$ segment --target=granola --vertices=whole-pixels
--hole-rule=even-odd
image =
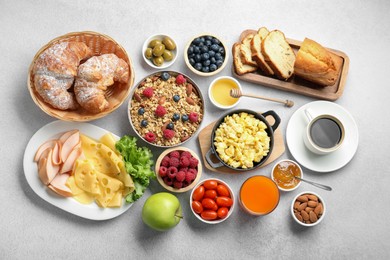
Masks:
[[[155,145],[162,146],[175,146],[182,143],[191,137],[198,129],[203,118],[204,110],[204,105],[203,100],[193,82],[185,76],[174,72],[163,72],[153,74],[142,81],[135,90],[130,101],[129,113],[131,122],[136,132],[146,141]]]

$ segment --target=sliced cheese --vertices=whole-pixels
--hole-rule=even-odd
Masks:
[[[74,172],[75,182],[77,186],[83,190],[88,192],[94,195],[100,195],[101,192],[99,187],[99,183],[97,177],[97,172],[94,168],[93,164],[90,161],[86,160],[77,160]]]
[[[94,195],[83,190],[76,185],[75,178],[74,176],[70,176],[67,181],[66,184],[67,187],[72,191],[73,197],[76,200],[82,204],[90,204],[95,200],[95,196]]]
[[[121,181],[99,172],[97,172],[97,178],[99,182],[99,186],[101,191],[99,196],[96,199],[96,200],[100,206],[104,207],[108,207],[111,201],[118,192],[122,193],[123,189],[123,184]]]

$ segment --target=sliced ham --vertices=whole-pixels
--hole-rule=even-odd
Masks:
[[[63,174],[57,174],[53,180],[52,180],[48,186],[49,188],[58,194],[65,197],[70,197],[73,195],[71,191],[66,185],[66,183],[69,177],[69,174],[65,173]]]
[[[64,133],[60,136],[58,140],[63,144],[70,136],[77,132],[79,132],[79,130],[75,129],[73,130],[71,130]]]
[[[54,165],[52,161],[53,150],[54,149],[50,148],[45,150],[45,151],[41,156],[39,160],[38,167],[38,173],[41,180],[45,185],[48,185],[54,178],[58,173],[60,168],[60,166],[58,165]]]
[[[60,170],[60,174],[66,173],[72,171],[75,161],[79,158],[82,153],[81,144],[81,142],[79,142],[79,144],[74,147],[74,148],[64,162]]]
[[[80,142],[80,138],[79,131],[77,130],[75,131],[73,131],[73,133],[69,135],[69,136],[62,145],[61,152],[61,159],[64,163],[65,162],[67,158],[76,145]]]
[[[56,145],[57,141],[58,140],[53,139],[45,142],[41,145],[40,146],[36,152],[34,158],[34,162],[38,162],[41,156],[44,151],[50,148],[52,148]]]
[[[52,161],[53,164],[56,165],[60,165],[62,163],[61,154],[61,150],[62,144],[58,141],[57,141],[53,148]]]

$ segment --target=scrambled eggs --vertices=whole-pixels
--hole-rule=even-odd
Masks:
[[[262,158],[268,154],[269,150],[270,137],[267,134],[265,130],[267,127],[265,123],[256,118],[251,114],[244,112],[225,117],[223,122],[220,125],[215,132],[214,143],[217,152],[220,158],[227,164],[235,168],[241,168],[245,169],[254,167],[254,163],[260,162]]]

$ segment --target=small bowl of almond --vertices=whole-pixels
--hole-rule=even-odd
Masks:
[[[291,206],[291,213],[294,220],[299,224],[306,227],[311,227],[319,224],[323,220],[326,211],[326,207],[323,199],[316,193],[309,191],[304,191],[296,196],[293,200]]]

